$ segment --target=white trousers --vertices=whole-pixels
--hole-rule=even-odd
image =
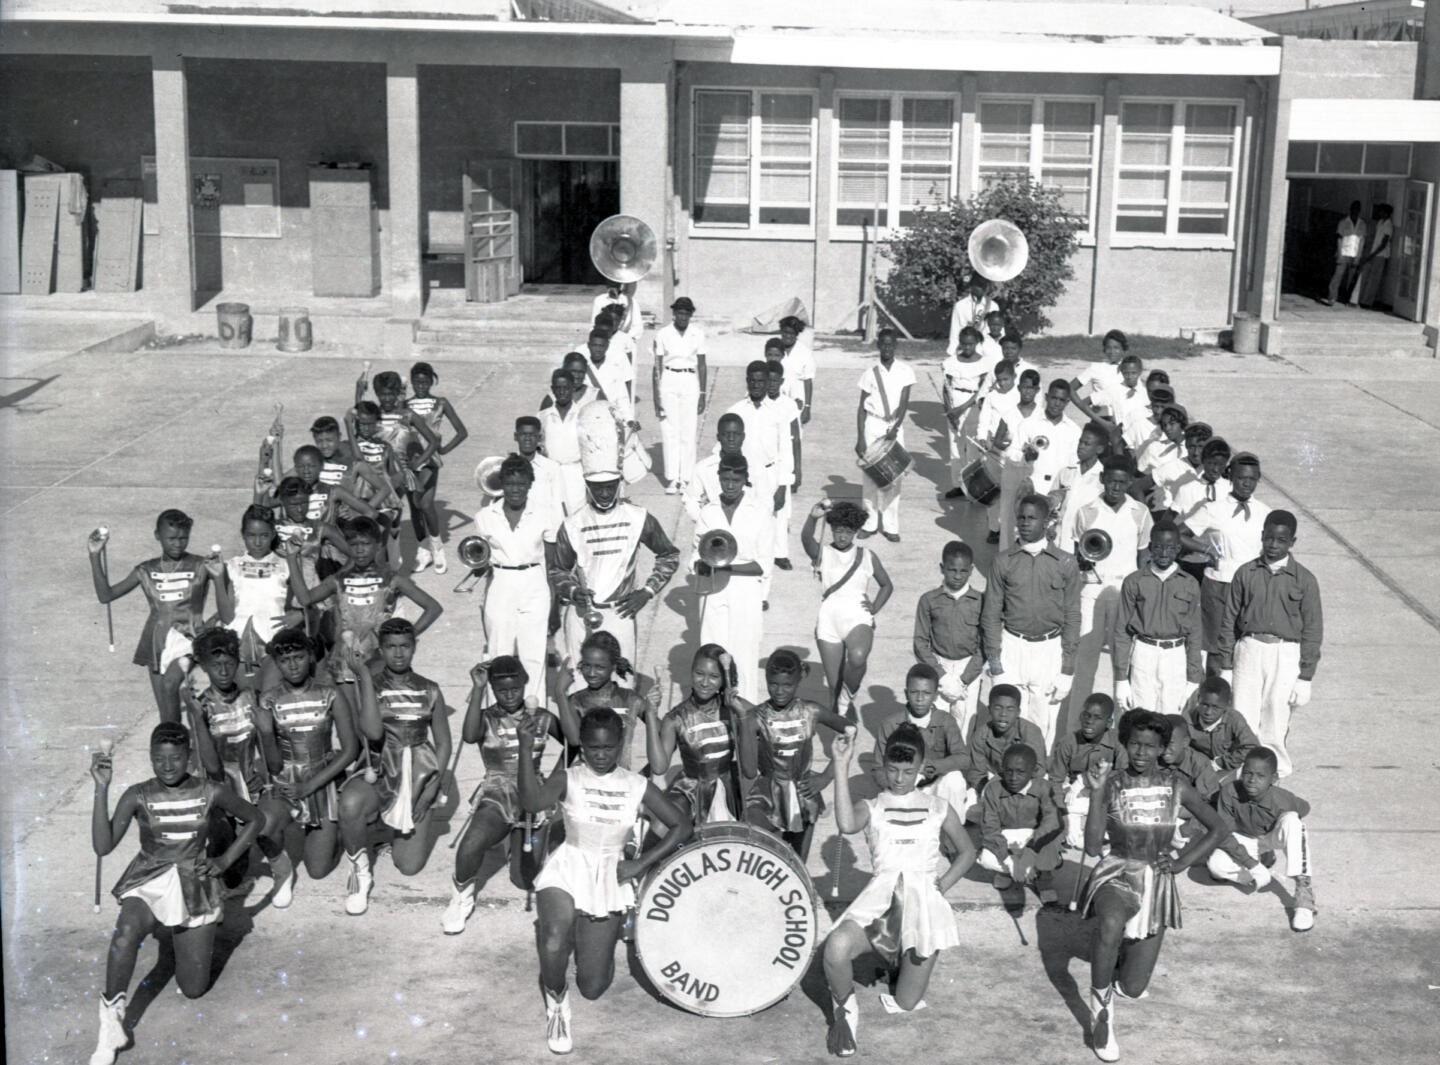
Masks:
[[[980,456],[978,448],[967,440],[967,436],[974,437],[978,426],[979,406],[972,406],[961,420],[959,427],[954,426],[947,417],[946,425],[949,448],[950,477],[952,487],[961,485],[961,476],[965,467],[975,458]]]
[[[1047,692],[1061,672],[1062,656],[1060,635],[1041,641],[1030,641],[1019,638],[1008,631],[1002,632],[1001,661],[1004,672],[994,679],[995,684],[1010,684],[1019,688],[1021,695],[1021,717],[1035,724],[1042,734],[1046,750],[1037,753],[1043,761],[1053,745],[1060,703],[1050,702]]]
[[[865,531],[874,532],[880,527],[893,534],[899,534],[900,497],[902,476],[883,488],[879,487],[869,475],[862,470],[860,474],[863,504],[866,511]],[[867,450],[884,436],[890,424],[883,418],[867,415],[864,426],[864,439]],[[903,432],[896,438],[903,444]]]
[[[916,790],[944,799],[951,807],[962,821],[966,818],[967,813],[976,803],[977,799],[973,790],[969,789],[962,772],[952,771],[940,775],[931,783],[921,786]]]
[[[762,580],[759,576],[731,576],[727,584],[717,592],[699,595],[700,607],[699,639],[701,643],[716,643],[730,653],[736,665],[741,697],[756,704],[760,699],[759,670],[763,627]],[[696,577],[700,588],[706,588],[709,577]]]
[[[782,507],[774,516],[774,526],[773,559],[789,559],[790,555],[789,546],[793,505],[793,492],[787,484],[785,492],[785,500]]]
[[[982,847],[979,851],[977,863],[986,870],[997,873],[1003,873],[1022,880],[1028,880],[1034,864],[1033,856],[1021,863],[1017,854],[1007,854],[1003,861],[999,859],[987,848]],[[1034,836],[1034,830],[1026,828],[1018,829],[1002,829],[1001,833],[1009,849],[1025,847]]]
[[[1077,645],[1075,674],[1071,690],[1071,719],[1075,719],[1086,698],[1095,691],[1097,670],[1120,607],[1120,585],[1084,583],[1081,589],[1081,612],[1080,633]],[[1113,683],[1102,688],[1109,692],[1113,687]]]
[[[1310,876],[1311,872],[1307,833],[1302,820],[1294,811],[1283,813],[1269,834],[1259,839],[1235,832],[1232,837],[1250,856],[1259,859],[1259,854],[1272,850],[1277,856],[1277,869],[1283,861],[1283,872],[1287,877]],[[1218,848],[1207,858],[1207,869],[1218,879],[1237,881],[1242,867],[1229,855]]]
[[[578,460],[574,463],[559,463],[564,508],[567,514],[574,514],[586,504],[586,493],[582,467]]]
[[[511,653],[519,658],[528,675],[525,696],[537,698],[537,705],[545,705],[545,665],[550,605],[550,588],[543,564],[524,571],[495,569],[482,610],[488,645],[488,658]]]
[[[1233,659],[1233,704],[1256,734],[1260,744],[1273,750],[1277,757],[1279,777],[1286,777],[1294,769],[1286,745],[1291,713],[1289,700],[1299,675],[1299,643],[1265,643],[1249,636],[1237,641]]]
[[[1133,643],[1129,677],[1134,705],[1163,714],[1177,714],[1182,712],[1188,695],[1186,652],[1184,647],[1160,648],[1137,639]]]
[[[597,629],[609,632],[619,642],[621,655],[632,663],[637,672],[641,669],[636,661],[636,618],[622,618],[613,606],[599,606],[603,618]],[[563,628],[565,639],[566,653],[572,665],[573,679],[577,682],[584,682],[577,669],[581,659],[580,647],[588,634],[581,611],[570,605],[564,612]]]
[[[1000,459],[1000,497],[988,509],[988,531],[998,532],[1002,551],[1013,545],[1016,539],[1016,509],[1025,484],[1030,480],[1031,468],[1029,463]]]
[[[950,699],[946,692],[960,690],[961,678],[970,661],[969,657],[957,661],[936,655],[941,668],[938,697],[941,708],[949,712],[959,726],[961,735],[968,740],[970,726],[977,712],[981,682],[979,677],[968,686],[963,697],[959,699]]]
[[[686,483],[693,479],[697,448],[699,382],[697,374],[661,369],[660,396],[666,416],[660,423],[665,478],[669,484]]]

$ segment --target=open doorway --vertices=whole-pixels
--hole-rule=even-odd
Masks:
[[[527,283],[597,285],[606,283],[590,261],[589,239],[598,222],[620,211],[619,168],[618,161],[546,159],[524,159],[522,165],[522,179],[526,192],[527,222],[522,252]]]
[[[1355,178],[1291,177],[1286,216],[1282,292],[1318,300],[1327,298],[1336,267],[1339,230],[1353,202],[1360,202],[1360,218],[1365,226],[1362,255],[1371,251],[1383,206],[1391,209],[1392,253],[1397,240],[1392,233],[1404,191],[1404,181]],[[1394,270],[1384,269],[1358,287],[1343,282],[1336,301],[1359,304],[1363,296],[1376,310],[1391,311],[1394,303]]]

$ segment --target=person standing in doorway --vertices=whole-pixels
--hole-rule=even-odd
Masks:
[[[1361,216],[1362,203],[1357,200],[1350,204],[1348,215],[1342,219],[1337,228],[1337,245],[1335,270],[1330,281],[1327,297],[1319,302],[1330,307],[1340,298],[1342,290],[1351,290],[1358,279],[1360,257],[1364,248],[1367,227]]]
[[[1359,276],[1352,290],[1349,301],[1351,305],[1358,305],[1367,309],[1375,308],[1381,299],[1387,276],[1393,239],[1392,208],[1390,204],[1379,204],[1374,211],[1375,226],[1368,252],[1358,265]]]

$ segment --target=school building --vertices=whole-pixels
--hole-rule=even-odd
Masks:
[[[1266,350],[1283,350],[1287,306],[1321,292],[1333,266],[1335,227],[1352,199],[1394,205],[1395,244],[1381,300],[1393,316],[1423,324],[1432,349],[1440,322],[1433,191],[1440,172],[1440,29],[1419,41],[1286,37],[1200,7],[972,0],[196,0],[10,0],[0,14],[0,165],[15,168],[36,155],[83,176],[92,212],[110,198],[144,201],[135,304],[159,316],[188,314],[222,297],[336,295],[382,305],[393,330],[413,326],[435,289],[462,287],[471,303],[502,302],[526,284],[598,285],[587,247],[594,224],[616,211],[642,218],[657,234],[661,256],[638,292],[641,307],[659,317],[675,294],[691,295],[705,320],[740,323],[795,295],[820,329],[853,325],[869,241],[923,208],[1017,171],[1061,190],[1083,227],[1072,282],[1051,315],[1054,333],[1147,332],[1225,326],[1238,311],[1259,316]]]

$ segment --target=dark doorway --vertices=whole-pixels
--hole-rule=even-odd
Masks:
[[[523,252],[526,283],[601,285],[605,282],[590,262],[589,239],[597,223],[619,211],[618,161],[524,160],[523,179],[527,195],[528,223]]]

